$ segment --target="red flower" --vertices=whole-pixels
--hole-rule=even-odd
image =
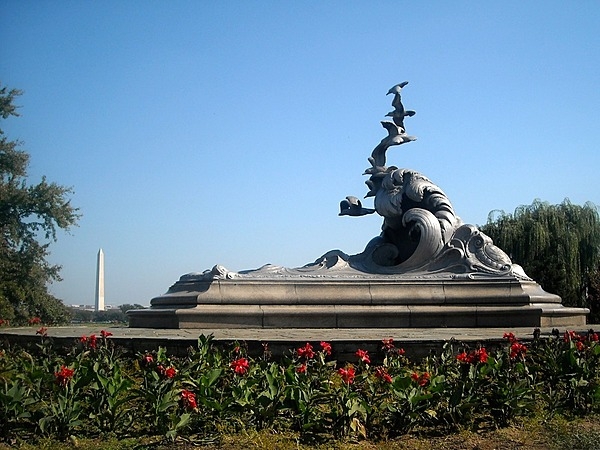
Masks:
[[[352,384],[354,380],[355,374],[355,369],[351,366],[347,367],[349,368],[342,368],[338,369],[338,373],[341,377],[344,383],[348,384]]]
[[[332,348],[330,343],[323,341],[321,341],[320,344],[323,352],[328,356],[332,354]]]
[[[82,343],[89,346],[90,348],[95,349],[97,345],[97,338],[95,334],[93,334],[89,336],[89,338],[84,335],[81,336],[80,341]]]
[[[392,378],[384,367],[378,367],[376,370],[375,374],[376,378],[388,383],[392,383]]]
[[[597,342],[599,341],[599,337],[597,333],[593,332],[588,334],[588,340],[592,342]]]
[[[520,356],[524,356],[527,350],[527,347],[517,341],[516,341],[511,344],[510,349],[510,358],[513,359]]]
[[[575,340],[579,339],[579,335],[574,331],[568,331],[568,330],[564,332],[563,338],[564,342],[574,341]]]
[[[577,341],[576,343],[576,347],[578,351],[583,351],[585,347],[585,346],[582,341]]]
[[[397,348],[397,354],[401,356],[405,354],[405,350],[403,348],[399,348],[398,350]]]
[[[300,357],[304,357],[308,359],[314,358],[315,354],[312,346],[310,343],[306,343],[306,345],[297,349],[297,352]]]
[[[193,410],[197,408],[197,406],[196,395],[192,392],[185,389],[181,391],[181,398],[183,405],[185,408]]]
[[[166,369],[163,365],[159,364],[156,368],[157,371],[162,375],[168,378],[174,378],[177,372],[175,368],[171,366],[167,368]]]
[[[249,369],[249,363],[247,359],[245,358],[240,358],[235,360],[230,363],[230,367],[234,370],[235,373],[239,375],[243,375],[247,373]]]
[[[154,362],[153,356],[151,354],[147,354],[143,356],[142,361],[145,365],[148,365]]]
[[[301,364],[300,366],[296,368],[296,372],[299,373],[306,373],[307,368],[306,364]]]
[[[108,337],[113,336],[113,333],[105,331],[106,330],[101,330],[100,333],[102,337],[102,338],[106,339]]]
[[[471,357],[464,351],[463,351],[456,356],[456,359],[460,362],[470,364],[473,362]]]
[[[504,333],[503,338],[508,340],[511,343],[516,341],[517,340],[514,334],[515,333],[510,332],[508,333]]]
[[[394,349],[395,347],[393,338],[388,338],[390,339],[382,339],[383,347],[382,345],[382,350],[386,351],[390,351]]]
[[[476,351],[476,355],[481,363],[486,363],[488,359],[488,355],[486,349],[483,347]]]
[[[482,348],[472,351],[468,354],[464,351],[456,356],[456,359],[461,362],[467,364],[486,363],[488,359],[488,354],[486,349],[483,346]]]
[[[68,368],[63,365],[62,365],[60,370],[59,371],[54,373],[55,378],[55,382],[60,386],[65,388],[69,381],[73,378],[74,374],[74,369],[72,369]]]
[[[7,325],[7,326],[9,325],[9,321],[4,319],[0,319],[0,326]]]
[[[46,327],[42,327],[36,331],[36,335],[41,335],[43,337],[47,336],[47,332],[48,328]]]
[[[428,372],[424,372],[424,373],[420,375],[418,373],[414,372],[413,372],[411,376],[411,377],[414,381],[418,383],[418,385],[422,387],[426,385],[429,381],[430,375]]]
[[[360,349],[359,348],[355,354],[360,360],[367,364],[370,364],[370,358],[368,354],[368,351]]]
[[[28,323],[31,325],[40,324],[41,322],[41,318],[36,316],[29,319]]]

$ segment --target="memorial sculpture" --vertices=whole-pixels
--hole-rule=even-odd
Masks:
[[[273,328],[353,328],[564,326],[585,325],[586,309],[562,307],[560,297],[546,292],[474,225],[464,224],[455,213],[451,203],[443,191],[425,176],[415,171],[387,165],[386,153],[389,148],[417,140],[406,133],[405,120],[415,115],[415,111],[404,109],[401,92],[408,82],[403,82],[391,88],[393,110],[387,114],[393,120],[381,122],[387,133],[368,158],[370,165],[363,174],[368,176],[366,198],[374,197],[374,208],[365,208],[357,197],[348,196],[340,202],[340,216],[360,216],[376,213],[384,218],[381,233],[366,244],[364,251],[353,256],[338,250],[329,251],[314,262],[295,269],[269,265],[253,270],[233,272],[219,265],[203,272],[183,275],[165,294],[152,300],[150,309],[128,311],[131,327],[172,328],[266,327]]]

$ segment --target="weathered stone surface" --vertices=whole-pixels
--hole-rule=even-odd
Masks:
[[[560,304],[560,297],[543,291],[536,282],[510,277],[476,279],[460,278],[423,279],[397,276],[364,278],[305,278],[288,276],[264,278],[237,278],[191,281],[186,277],[174,284],[166,295],[152,299],[152,309],[129,311],[131,327],[182,328],[209,328],[221,326],[231,328],[348,328],[459,327],[585,325],[586,309],[566,308]]]

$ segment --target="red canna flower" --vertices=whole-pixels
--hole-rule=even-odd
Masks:
[[[486,363],[488,359],[488,354],[485,348],[483,347],[474,352],[476,353],[476,356],[481,363]]]
[[[411,375],[411,377],[418,385],[422,387],[426,385],[429,381],[431,375],[427,372],[422,373],[424,374],[419,375],[418,373],[414,372]]]
[[[326,355],[330,356],[332,353],[332,347],[330,343],[323,341],[320,342],[320,343],[322,350]]]
[[[355,375],[355,369],[351,366],[346,367],[348,368],[342,368],[338,369],[338,373],[341,377],[344,383],[348,384],[348,385],[353,383]]]
[[[597,342],[599,341],[599,337],[597,333],[593,332],[593,333],[588,334],[588,340],[592,342]]]
[[[101,330],[100,333],[102,337],[102,338],[106,339],[108,337],[113,336],[113,333],[105,331],[106,330]]]
[[[468,354],[464,351],[456,356],[456,359],[460,362],[468,364],[486,363],[488,359],[488,355],[487,350],[483,347],[479,348],[479,349],[472,351]]]
[[[28,321],[29,324],[32,325],[41,324],[41,318],[36,316],[31,318]]]
[[[66,366],[62,365],[59,371],[54,373],[55,378],[55,382],[60,386],[62,387],[66,387],[69,381],[73,378],[74,374],[74,369],[67,368]]]
[[[361,361],[367,364],[370,364],[370,358],[368,354],[368,351],[360,349],[359,348],[355,354]]]
[[[297,352],[300,357],[304,357],[308,359],[314,358],[315,354],[312,346],[310,343],[306,343],[306,345],[297,349]]]
[[[564,342],[574,341],[578,339],[579,339],[579,335],[574,331],[570,331],[568,330],[564,332],[563,338]]]
[[[386,351],[390,351],[394,349],[395,347],[393,338],[388,338],[390,339],[382,339],[382,345],[383,343],[382,350]]]
[[[164,374],[167,378],[174,378],[177,372],[175,368],[173,367],[169,367],[165,369]]]
[[[95,334],[93,334],[89,336],[88,340],[88,344],[90,348],[95,349],[97,346],[97,338]]]
[[[517,341],[515,341],[511,344],[510,349],[510,358],[513,359],[520,356],[524,356],[527,350],[527,347]]]
[[[143,364],[148,365],[154,362],[153,356],[151,354],[147,354],[143,356],[142,361]]]
[[[79,340],[81,343],[86,344],[87,342],[87,337],[88,336],[82,335]]]
[[[582,341],[577,341],[576,343],[576,347],[578,351],[583,351],[585,347],[585,346]]]
[[[47,336],[47,332],[48,328],[46,327],[42,327],[36,331],[36,335],[42,335],[40,336],[45,337]]]
[[[384,367],[378,367],[377,369],[376,367],[375,377],[387,383],[392,383],[392,378]]]
[[[403,348],[399,348],[397,349],[397,353],[399,356],[403,356],[405,354],[405,350]]]
[[[230,367],[234,370],[235,373],[239,375],[243,375],[247,373],[249,369],[249,363],[247,359],[242,357],[233,361],[230,363]]]
[[[296,368],[296,372],[299,373],[306,373],[307,368],[306,364],[302,364]]]
[[[196,395],[192,392],[185,389],[181,391],[181,398],[184,408],[193,410],[197,408],[197,404]]]
[[[508,333],[504,333],[503,338],[508,340],[511,343],[516,341],[517,340],[514,334],[515,333],[510,332]]]
[[[456,359],[460,362],[470,364],[472,363],[472,358],[464,351],[463,351],[456,356]]]

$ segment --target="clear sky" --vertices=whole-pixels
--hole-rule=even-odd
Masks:
[[[492,209],[512,210],[537,198],[557,204],[567,197],[574,203],[600,202],[600,1],[425,1],[126,1],[54,1],[0,0],[0,80],[4,86],[22,89],[20,117],[1,121],[8,138],[22,140],[31,157],[30,182],[38,182],[42,176],[75,189],[72,202],[83,214],[78,227],[52,245],[51,261],[62,265],[64,281],[52,285],[51,291],[68,304],[93,304],[96,255],[101,246],[105,252],[106,304],[141,303],[162,294],[183,274],[207,269],[218,263],[232,270],[252,269],[268,263],[297,268],[334,249],[357,254],[380,229],[381,217],[338,217],[339,203],[346,195],[364,196],[368,155],[387,133],[379,123],[392,108],[387,90],[399,81],[411,81],[403,92],[403,103],[418,113],[406,121],[407,131],[419,140],[388,151],[388,164],[420,171],[445,191],[459,216],[467,223],[482,225]]]

